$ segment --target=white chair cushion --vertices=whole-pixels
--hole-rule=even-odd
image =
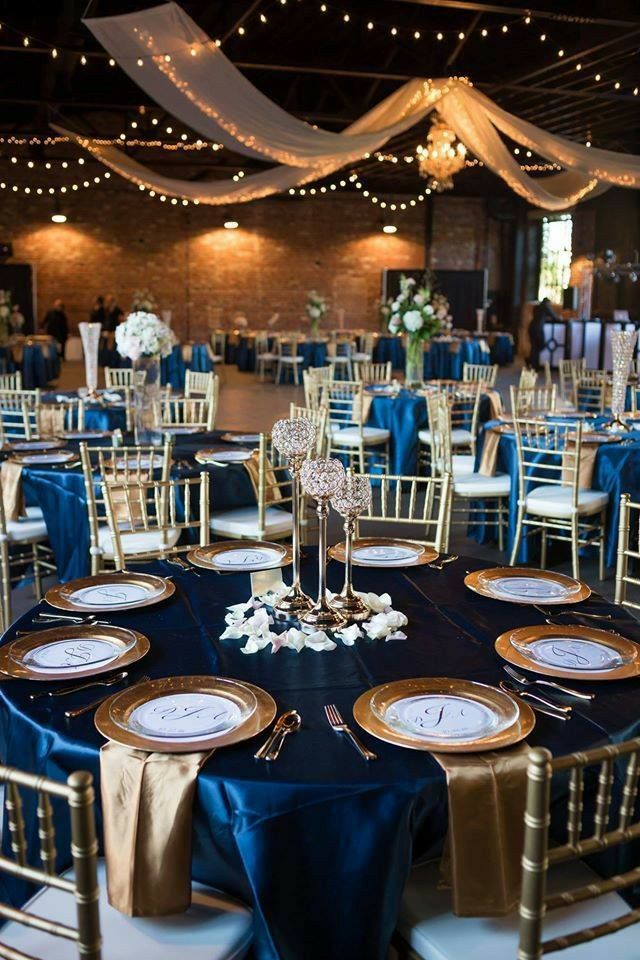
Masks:
[[[283,355],[279,357],[282,363],[289,364],[294,364],[302,363],[304,358],[300,356]]]
[[[37,506],[30,506],[26,508],[26,517],[15,521],[7,521],[7,534],[10,541],[15,542],[39,540],[46,539],[47,535],[47,530],[41,508]]]
[[[421,443],[431,445],[431,431],[428,429],[423,429],[418,432],[418,437]]]
[[[352,360],[359,362],[371,362],[371,354],[356,352],[352,354]]]
[[[272,362],[278,359],[278,355],[273,353],[264,353],[258,355],[257,359],[258,363],[263,362]]]
[[[473,474],[475,467],[475,459],[473,455],[467,454],[454,454],[452,457],[452,470],[454,478],[459,479],[463,479]]]
[[[221,363],[224,359],[222,355],[220,354],[213,354],[213,352],[210,356],[211,361],[214,363]]]
[[[231,537],[259,538],[262,534],[258,525],[258,511],[257,506],[247,506],[217,513],[210,521],[210,528],[213,533]],[[286,534],[293,530],[293,521],[292,514],[287,511],[272,507],[266,507],[265,514],[265,526],[266,534],[271,536]]]
[[[489,477],[479,473],[472,473],[457,479],[454,472],[454,493],[459,496],[484,498],[508,496],[511,490],[511,478],[509,474],[498,474]]]
[[[348,427],[332,431],[331,440],[338,445],[356,446],[360,444],[360,433],[357,427]],[[362,432],[363,441],[365,445],[381,444],[387,442],[390,437],[390,432],[386,429],[368,426],[364,426]]]
[[[404,893],[398,920],[398,931],[423,960],[516,960],[518,945],[518,918],[516,913],[504,918],[465,918],[452,916],[449,891],[437,889],[438,865],[433,862],[412,870]],[[600,923],[630,912],[628,905],[616,893],[550,912],[544,922],[543,937],[547,939]],[[617,960],[638,960],[638,930],[632,926],[604,938],[560,951],[557,956],[563,960],[601,960],[608,956]],[[587,884],[598,878],[586,865],[573,861],[550,874],[549,892]]]
[[[558,485],[550,484],[536,487],[526,496],[526,511],[532,514],[551,518],[566,519],[571,517],[572,507],[572,491],[570,487],[562,487]],[[601,491],[591,490],[580,490],[578,496],[578,514],[587,515],[598,513],[608,504],[608,494]]]
[[[132,918],[120,913],[107,903],[105,863],[99,860],[98,875],[100,887],[99,902],[103,960],[238,960],[246,954],[252,938],[252,915],[249,908],[202,884],[193,883],[193,904],[186,912],[159,918]],[[0,932],[0,940],[27,955],[54,960],[77,960],[78,952],[74,943],[9,921]],[[31,899],[25,908],[29,912],[73,927],[77,924],[75,902],[71,894],[52,888],[44,888]],[[71,870],[65,876],[72,876]]]
[[[329,363],[347,363],[353,358],[347,355],[338,355],[333,357],[328,357],[327,359]]]
[[[150,530],[131,533],[122,532],[121,537],[123,552],[127,555],[132,555],[160,550],[162,541],[159,531]],[[98,543],[104,558],[113,558],[114,554],[113,542],[108,526],[100,526],[98,530]],[[178,542],[180,535],[180,530],[170,529],[166,536],[166,541],[171,548]]]
[[[464,445],[471,444],[474,439],[473,433],[469,430],[464,428],[452,428],[451,435],[452,446]]]

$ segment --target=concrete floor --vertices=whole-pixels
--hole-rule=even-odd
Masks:
[[[261,384],[256,374],[239,372],[235,366],[224,366],[221,371],[220,406],[216,425],[223,429],[236,429],[251,432],[267,431],[277,419],[288,415],[290,402],[304,403],[303,386],[277,385],[267,382]],[[450,546],[451,553],[481,557],[489,565],[500,565],[506,560],[495,545],[480,545],[467,537],[464,526],[453,527]],[[605,582],[597,580],[597,552],[591,549],[581,560],[581,577],[597,591],[609,599],[614,599],[614,571],[609,569]],[[85,384],[83,363],[65,362],[57,386],[61,389],[74,389]],[[26,584],[15,587],[12,598],[14,618],[31,607],[34,601],[31,586]],[[499,370],[498,385],[506,405],[508,401],[509,386],[519,378],[520,363]],[[571,574],[568,545],[557,545],[551,560],[551,566],[559,572]],[[340,519],[333,514],[329,526],[329,539],[341,539]],[[386,536],[391,533],[388,526],[384,530]]]

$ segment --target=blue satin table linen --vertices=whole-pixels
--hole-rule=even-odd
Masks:
[[[37,343],[33,344],[25,344],[22,354],[22,359],[18,365],[22,373],[23,389],[43,388],[48,383],[59,376],[60,368],[60,362],[57,351],[56,344]]]
[[[379,363],[391,361],[393,370],[400,370],[404,368],[405,364],[405,351],[401,336],[380,336],[377,340],[373,352],[373,361]]]
[[[303,340],[298,342],[298,355],[303,358],[302,369],[306,370],[310,367],[321,367],[326,365],[327,357],[327,345],[325,341]],[[240,335],[235,350],[235,361],[240,371],[247,372],[255,372],[256,366],[255,337]],[[269,342],[269,349],[272,350],[275,342],[275,337],[270,337]],[[285,370],[283,375],[293,378],[292,370]]]
[[[432,340],[424,355],[424,380],[438,379],[462,380],[464,363],[483,364],[489,364],[490,360],[489,354],[482,346],[481,342],[471,339],[459,340],[454,338],[453,340]]]
[[[277,763],[256,762],[252,756],[264,737],[215,751],[199,775],[193,808],[193,877],[242,898],[254,908],[254,960],[385,960],[402,892],[412,862],[438,854],[447,828],[445,773],[429,753],[400,748],[361,734],[380,759],[365,764],[345,739],[330,730],[322,706],[334,702],[349,721],[355,699],[374,685],[391,680],[434,675],[471,679],[495,685],[504,674],[493,646],[495,637],[505,629],[544,622],[537,611],[481,597],[463,588],[464,573],[487,565],[480,560],[462,557],[439,573],[426,567],[382,570],[355,568],[354,576],[357,589],[390,593],[395,607],[408,615],[407,640],[364,641],[326,653],[283,651],[245,656],[238,640],[221,640],[226,605],[247,600],[251,584],[246,574],[219,575],[203,571],[201,579],[163,562],[140,567],[147,572],[173,576],[177,593],[160,606],[109,614],[112,623],[134,628],[151,638],[151,650],[144,660],[130,668],[131,679],[195,674],[232,676],[260,685],[275,697],[279,711],[296,707],[302,716],[302,730],[287,739]],[[99,780],[99,748],[104,741],[93,726],[93,714],[65,721],[63,709],[93,702],[97,691],[89,690],[61,699],[28,700],[37,683],[13,679],[0,685],[0,741],[4,740],[3,762],[62,780],[75,769],[87,769]],[[539,714],[529,745],[544,745],[559,754],[634,736],[640,732],[637,680],[584,685],[599,694],[591,704],[575,703],[573,720],[565,724]],[[33,890],[2,873],[0,895],[18,905]],[[32,800],[25,791],[26,834],[33,856],[37,848],[37,826]],[[617,630],[640,642],[640,624],[616,608]],[[316,583],[315,554],[310,550],[303,564],[303,589],[313,594]],[[58,851],[68,850],[68,821],[57,806]],[[330,563],[329,588],[340,589],[344,567]],[[4,637],[5,642],[31,623],[28,613]],[[612,607],[590,600],[589,609],[601,613]],[[5,823],[3,841],[7,852],[10,841]],[[60,854],[57,868],[69,866]]]
[[[625,491],[635,501],[640,500],[640,431],[633,431],[622,438],[634,440],[631,444],[605,443],[598,445],[591,488],[609,493],[605,535],[605,560],[608,567],[615,566],[616,558],[620,495]],[[511,489],[508,512],[508,527],[505,539],[506,551],[508,557],[515,539],[517,516],[519,466],[515,436],[507,434],[500,437],[496,467],[497,472],[507,472],[511,478]],[[522,563],[535,562],[539,555],[539,537],[531,536],[522,539],[517,560]],[[483,543],[494,537],[494,531],[480,522],[469,527],[469,534],[479,543]],[[481,459],[484,442],[484,430],[478,438],[476,465],[477,470]],[[538,477],[531,486],[538,486],[542,481]],[[485,430],[492,426],[490,422],[485,425]]]

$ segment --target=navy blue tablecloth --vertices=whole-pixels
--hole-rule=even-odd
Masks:
[[[327,344],[323,341],[304,340],[298,343],[298,355],[303,358],[302,366],[305,371],[310,367],[321,367],[326,365],[327,355]],[[247,372],[254,372],[256,367],[255,338],[251,336],[240,336],[235,349],[235,361],[240,371]],[[276,337],[269,339],[268,344],[271,351]],[[288,375],[292,377],[292,371],[288,370]]]
[[[41,506],[55,558],[59,578],[61,582],[88,575],[90,571],[89,547],[90,543],[85,485],[81,469],[66,470],[61,466],[47,467],[25,467],[22,473],[23,487],[27,504]],[[210,492],[212,507],[216,512],[256,503],[255,494],[248,475],[242,464],[234,463],[223,466],[196,464],[192,457],[197,450],[215,445],[224,446],[220,441],[220,432],[201,433],[175,438],[174,459],[186,465],[173,468],[179,474],[192,468],[211,472]],[[109,440],[101,439],[91,445],[109,444]],[[69,448],[74,448],[76,444],[68,443]]]
[[[284,651],[246,656],[240,652],[241,641],[220,640],[226,605],[248,599],[249,576],[206,573],[199,579],[166,563],[147,564],[141,569],[175,577],[175,597],[157,607],[110,614],[114,623],[139,630],[152,640],[147,658],[130,669],[131,677],[222,674],[256,683],[274,695],[279,709],[298,708],[302,718],[301,731],[288,739],[276,764],[253,760],[260,739],[216,750],[199,775],[194,805],[193,836],[193,876],[242,898],[254,907],[255,960],[385,960],[410,862],[439,854],[447,824],[445,775],[429,753],[399,748],[361,735],[380,757],[375,763],[363,763],[346,740],[332,732],[323,716],[323,705],[334,701],[348,720],[356,697],[374,685],[399,678],[440,675],[496,684],[504,673],[493,646],[496,635],[509,628],[543,622],[537,611],[481,597],[463,588],[464,572],[485,566],[481,560],[463,558],[439,572],[423,567],[404,570],[355,570],[357,588],[388,593],[409,618],[406,640],[364,641],[326,653]],[[98,752],[103,740],[94,728],[92,714],[68,722],[63,709],[92,702],[96,690],[81,691],[69,698],[29,700],[34,683],[14,679],[0,686],[0,740],[6,744],[1,760],[34,773],[61,779],[80,767],[99,777]],[[638,683],[632,680],[589,685],[599,695],[592,704],[575,703],[573,718],[566,724],[540,715],[527,743],[563,753],[637,735],[640,731],[637,703]],[[32,890],[2,873],[0,895],[17,904]],[[37,850],[37,830],[33,798],[25,793],[24,817],[30,850]],[[68,850],[68,817],[56,816],[59,870],[68,865],[61,851]],[[640,641],[640,625],[616,608],[616,629]],[[303,565],[303,587],[314,591],[316,575],[312,554]],[[334,562],[329,568],[329,587],[339,589],[344,569]],[[32,620],[28,613],[14,625],[23,630]],[[592,611],[613,609],[597,601],[589,601]],[[11,840],[5,823],[3,838],[6,851]]]
[[[426,380],[433,379],[444,379],[463,380],[463,363],[484,364],[489,364],[491,355],[482,347],[481,343],[472,339],[447,341],[448,340],[436,340],[431,341],[429,348],[424,355],[424,376]]]
[[[607,567],[613,567],[616,562],[616,557],[620,494],[627,492],[635,502],[640,499],[640,431],[634,431],[626,435],[624,439],[634,439],[633,444],[607,443],[599,445],[596,456],[591,488],[609,493],[607,512],[605,552]],[[498,472],[507,472],[511,477],[511,492],[509,500],[509,517],[506,544],[507,557],[512,548],[516,532],[519,466],[515,436],[507,434],[500,437],[496,468]],[[535,562],[539,555],[539,538],[531,536],[522,540],[517,560],[522,563]],[[492,538],[492,531],[480,523],[470,528],[470,534],[480,544]],[[477,448],[476,470],[479,464],[484,443],[484,432],[480,433]],[[531,486],[539,485],[543,481],[538,477]],[[492,424],[486,423],[485,431]]]
[[[22,371],[22,381],[24,389],[42,388],[59,376],[60,368],[60,362],[57,351],[56,344],[36,344],[24,345],[21,362],[16,366]]]
[[[514,358],[514,344],[512,336],[508,334],[497,334],[490,338],[490,353],[491,363],[496,363],[502,366],[508,365],[512,363]]]
[[[400,336],[380,336],[377,340],[373,352],[373,361],[379,363],[385,363],[391,361],[393,370],[399,370],[404,369],[405,363],[405,350]]]

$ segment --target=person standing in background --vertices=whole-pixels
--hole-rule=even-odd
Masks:
[[[121,307],[117,304],[117,300],[113,294],[108,294],[105,300],[105,310],[106,318],[104,328],[108,331],[113,333],[124,318],[124,312]]]
[[[103,295],[97,296],[92,310],[90,316],[90,322],[95,323],[99,323],[104,331],[107,317],[107,313],[105,308]]]
[[[545,348],[545,343],[544,324],[550,322],[558,322],[560,319],[553,310],[550,300],[546,296],[539,304],[535,306],[532,319],[528,329],[530,344],[530,352],[528,362],[529,366],[534,369],[538,369],[540,365],[540,352]]]
[[[63,302],[59,297],[53,301],[51,309],[46,314],[42,323],[42,328],[59,343],[58,352],[64,360],[66,342],[68,338],[68,320],[64,308]]]

